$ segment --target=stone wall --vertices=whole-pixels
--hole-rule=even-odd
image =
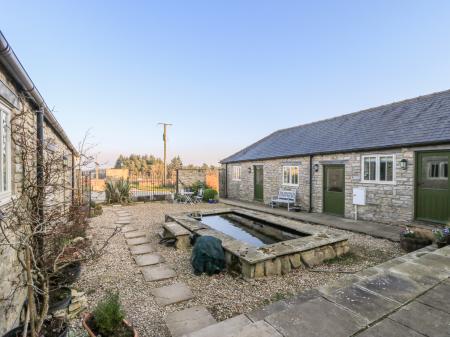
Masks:
[[[366,187],[366,206],[358,206],[358,219],[395,224],[403,224],[411,222],[414,218],[415,163],[415,152],[420,151],[450,149],[450,145],[441,145],[442,146],[406,148],[365,152],[357,152],[328,155],[313,156],[312,161],[313,168],[316,163],[319,167],[318,173],[313,170],[312,183],[312,212],[323,212],[323,172],[325,164],[342,163],[345,167],[345,218],[355,218],[355,208],[353,204],[353,187]],[[304,211],[309,209],[309,156],[284,159],[276,159],[260,161],[244,162],[227,165],[227,190],[228,198],[246,201],[254,201],[253,165],[264,165],[264,203],[268,204],[272,196],[276,196],[280,188],[287,189],[293,189],[297,191],[297,201]],[[395,154],[395,183],[361,183],[361,156],[371,154]],[[295,187],[282,185],[282,169],[283,165],[299,165],[299,185]],[[237,181],[233,180],[232,175],[234,165],[241,166],[241,179]],[[406,159],[408,163],[406,171],[400,168],[401,159]]]
[[[200,181],[217,190],[218,190],[218,169],[213,170],[207,169],[178,169],[178,179],[177,183],[178,191],[188,188],[199,181]]]
[[[20,323],[20,315],[26,296],[24,286],[24,279],[16,251],[8,246],[0,245],[0,336]],[[0,64],[0,78],[2,90],[0,90],[0,103],[10,111],[12,121],[22,111],[27,111],[25,126],[28,130],[30,139],[36,139],[36,108],[31,106],[29,102],[20,102],[17,98],[19,95],[19,89],[8,75],[4,68]],[[72,194],[72,159],[71,152],[54,131],[47,124],[44,131],[46,138],[54,140],[59,151],[68,155],[68,165],[65,180],[67,188],[56,197],[70,201]],[[21,193],[22,187],[23,167],[20,154],[21,150],[12,140],[11,145],[11,196],[17,195]],[[7,212],[11,198],[5,198],[0,201],[0,210]],[[11,132],[13,136],[17,130],[13,121],[11,124]],[[13,241],[11,237],[11,233],[7,233],[8,237]],[[6,92],[7,97],[1,95]],[[32,166],[35,164],[35,160],[33,160]],[[0,240],[4,240],[1,234]],[[11,97],[16,98],[11,101]],[[61,155],[61,165],[63,162]]]

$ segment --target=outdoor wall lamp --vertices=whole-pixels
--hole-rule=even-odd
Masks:
[[[402,159],[400,162],[400,166],[402,170],[406,170],[408,165],[408,163],[406,159]]]
[[[313,166],[314,172],[318,172],[319,170],[319,165],[318,164],[314,164]]]
[[[252,172],[252,170],[251,165],[248,169],[248,173],[251,174]]]
[[[66,167],[68,167],[69,159],[67,155],[63,155],[63,165]]]

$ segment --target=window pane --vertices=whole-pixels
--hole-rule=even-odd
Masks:
[[[380,157],[380,181],[393,181],[393,157],[391,156],[383,156],[385,157]]]
[[[283,167],[283,183],[285,184],[289,184],[289,168],[287,167]]]
[[[294,184],[298,184],[299,178],[299,168],[297,167],[292,167],[292,176],[291,183]]]
[[[2,150],[1,149],[2,155],[2,191],[6,191],[9,189],[8,176],[8,162],[7,157],[8,151],[7,153],[8,139],[8,131],[7,116],[5,112],[2,112],[1,117],[1,128],[2,128],[1,132],[2,142],[1,146]]]
[[[367,180],[372,181],[376,180],[376,157],[365,157],[364,160],[364,173],[363,171],[364,180]]]

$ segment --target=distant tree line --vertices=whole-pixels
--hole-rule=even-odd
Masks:
[[[164,164],[162,159],[155,156],[146,154],[142,155],[132,154],[128,156],[119,155],[115,164],[115,168],[128,168],[130,173],[134,175],[155,175],[162,176],[164,171]],[[187,168],[188,169],[214,169],[216,166],[204,164],[200,166],[196,166],[191,164],[184,166],[179,154],[170,160],[167,164],[167,176],[170,177],[174,175],[177,169]]]

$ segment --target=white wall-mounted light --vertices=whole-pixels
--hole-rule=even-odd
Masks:
[[[319,170],[319,164],[314,164],[313,166],[314,172],[318,172]]]
[[[252,166],[248,167],[248,173],[251,174],[252,172],[252,167],[250,167]]]

